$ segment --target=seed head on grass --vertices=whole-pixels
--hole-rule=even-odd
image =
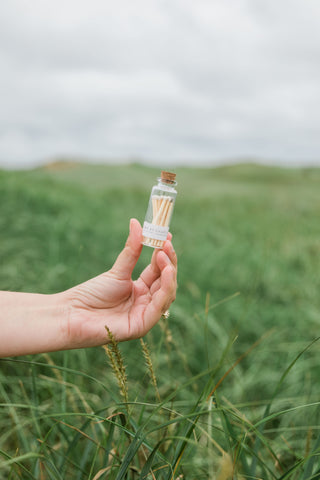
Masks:
[[[127,378],[126,371],[123,359],[120,351],[118,346],[118,342],[116,341],[114,336],[110,330],[106,325],[105,327],[111,344],[104,345],[103,347],[108,357],[113,371],[117,379],[118,384],[120,392],[125,402],[129,403]]]
[[[141,337],[140,342],[148,370],[151,381],[154,387],[157,399],[160,404],[161,401],[159,391],[157,386],[157,382],[156,377],[154,371],[152,362],[148,346],[147,345]]]
[[[225,454],[221,457],[220,464],[220,471],[217,480],[231,480],[233,477],[234,470],[233,466],[233,462],[229,454]]]

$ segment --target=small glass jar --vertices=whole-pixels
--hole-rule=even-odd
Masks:
[[[158,184],[153,186],[151,193],[143,227],[143,244],[151,247],[161,249],[167,237],[176,197],[177,193],[174,187],[178,184],[175,180],[176,174],[170,172],[162,171],[161,176],[158,180]]]

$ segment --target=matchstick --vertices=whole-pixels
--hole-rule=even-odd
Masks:
[[[159,225],[164,227],[168,226],[167,222],[168,212],[170,209],[171,199],[170,197],[166,197],[163,201],[164,201],[165,207],[164,205],[163,213],[160,220],[159,221]],[[157,242],[157,246],[160,247],[163,245],[163,241],[159,240]]]
[[[153,212],[152,224],[160,226],[165,227],[169,226],[170,219],[173,207],[173,198],[167,195],[154,195],[152,198],[152,214]],[[161,248],[164,242],[163,240],[152,239],[148,237],[144,237],[143,242],[153,247]]]
[[[175,178],[176,176],[173,172],[162,171],[161,176],[158,180],[158,185],[153,187],[145,220],[143,242],[145,244],[157,248],[162,248],[163,244],[165,240],[159,240],[153,237],[152,231],[154,231],[154,235],[160,237],[164,237],[166,232],[169,227],[170,221],[172,214],[175,198],[177,192],[174,188],[176,184]]]
[[[170,221],[173,208],[173,202],[171,199],[167,213],[167,216],[166,217],[164,226],[169,226]]]
[[[163,196],[159,198],[159,207],[155,217],[153,219],[152,223],[156,225],[160,225],[160,220],[163,213],[163,211],[165,206],[164,197]]]
[[[161,199],[161,214],[160,211],[157,217],[157,225],[165,227],[166,226],[168,226],[168,220],[169,218],[168,213],[171,209],[171,205],[173,205],[171,197],[167,196],[163,196]],[[160,240],[156,240],[152,243],[157,247],[161,247],[163,245],[164,241]]]
[[[152,201],[153,215],[153,219],[155,216],[157,208],[156,203],[156,198],[154,197],[152,197]]]

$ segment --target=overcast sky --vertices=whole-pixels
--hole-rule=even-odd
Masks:
[[[320,0],[48,0],[11,0],[0,2],[0,166],[12,167],[44,162],[62,156],[89,158],[93,160],[138,158],[157,163],[165,161],[175,165],[193,163],[201,164],[257,157],[267,162],[281,162],[287,164],[320,164]]]

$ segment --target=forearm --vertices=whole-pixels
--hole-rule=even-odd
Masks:
[[[64,294],[46,295],[26,293],[8,292],[0,292],[0,357],[25,355],[66,349],[71,347],[68,344],[68,303]]]

